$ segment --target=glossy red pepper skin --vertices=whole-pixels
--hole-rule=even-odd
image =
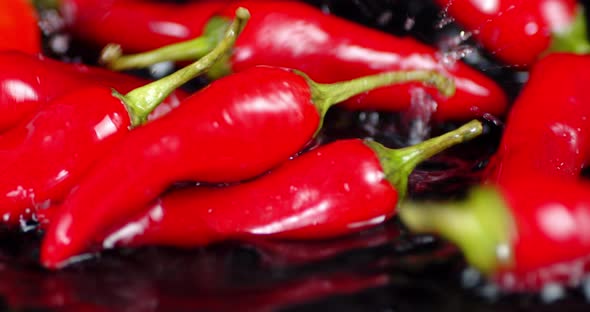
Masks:
[[[159,80],[128,92],[124,95],[110,88],[97,85],[84,88],[59,97],[44,107],[29,121],[0,136],[0,174],[2,178],[0,185],[0,213],[6,223],[14,223],[26,218],[27,208],[35,208],[51,205],[51,201],[61,201],[66,194],[78,181],[82,175],[120,139],[131,129],[147,122],[148,116],[169,94],[192,78],[206,71],[225,54],[235,41],[237,35],[249,17],[247,10],[241,9],[217,46],[204,59]],[[43,158],[43,166],[35,166],[36,160]]]
[[[430,94],[439,102],[433,118],[440,120],[465,120],[488,113],[501,116],[506,110],[507,100],[504,93],[493,81],[461,62],[445,65],[441,56],[436,50],[410,38],[399,38],[349,22],[337,17],[328,15],[309,5],[292,1],[241,1],[217,10],[211,8],[211,3],[189,3],[177,8],[173,16],[168,16],[166,6],[159,10],[160,4],[114,1],[112,6],[97,17],[97,11],[85,13],[72,24],[98,33],[104,30],[95,24],[106,24],[123,29],[128,25],[127,11],[140,11],[146,14],[137,18],[132,30],[134,38],[142,38],[141,42],[149,42],[149,45],[139,46],[122,38],[115,38],[109,33],[109,40],[101,40],[102,34],[85,34],[85,38],[94,38],[100,45],[114,42],[122,45],[124,51],[148,51],[155,45],[162,46],[169,40],[158,40],[159,34],[138,36],[136,25],[149,25],[153,17],[149,11],[158,11],[158,21],[170,20],[179,23],[176,15],[192,13],[203,24],[199,26],[193,23],[187,25],[194,33],[178,36],[177,41],[192,39],[201,33],[208,18],[215,16],[231,18],[237,6],[246,7],[252,14],[252,18],[237,42],[228,66],[231,71],[238,72],[255,65],[268,65],[300,69],[317,82],[326,83],[345,80],[383,71],[417,69],[434,69],[455,78],[457,91],[453,97],[443,98],[430,88]],[[418,87],[414,84],[405,84],[375,90],[344,102],[351,108],[399,111],[408,108]],[[80,0],[68,0],[72,7]],[[79,3],[79,12],[85,11]]]
[[[543,173],[553,177],[577,178],[590,157],[590,94],[587,89],[590,82],[590,57],[563,53],[548,55],[533,66],[527,83],[513,105],[507,119],[506,126],[498,150],[491,160],[486,175],[488,180],[501,184],[505,180],[512,179],[514,173],[524,174],[528,172]]]
[[[29,55],[16,51],[1,51],[0,56],[0,112],[0,132],[5,131],[28,119],[37,111],[48,104],[57,97],[69,92],[92,85],[99,85],[116,88],[120,92],[125,93],[146,84],[146,80],[128,75],[114,72],[97,67],[88,66],[80,64],[63,63],[46,57]],[[180,101],[188,95],[181,90],[177,90],[169,96],[158,110],[151,115],[151,120],[179,105]]]
[[[436,2],[457,22],[470,31],[487,50],[500,59],[510,64],[521,66],[530,66],[548,51],[552,43],[553,36],[565,32],[572,25],[580,9],[576,0],[506,0],[492,1],[470,0],[437,0]]]
[[[61,200],[90,166],[126,134],[131,125],[129,115],[121,100],[112,96],[112,89],[98,86],[84,88],[58,98],[36,114],[30,121],[0,136],[0,155],[2,166],[0,173],[0,206],[2,221],[7,224],[14,224],[27,219],[28,213],[37,207],[50,204],[50,200]]]
[[[256,67],[246,71],[218,80],[185,100],[182,105],[167,115],[131,132],[111,153],[97,164],[96,168],[86,176],[84,182],[69,196],[51,225],[44,240],[45,262],[52,267],[83,250],[86,244],[107,227],[135,213],[154,199],[174,182],[188,180],[215,182],[239,181],[261,174],[282,162],[301,149],[312,138],[320,124],[320,113],[312,102],[309,85],[303,77],[285,69],[265,67]],[[118,181],[114,186],[112,181]]]
[[[250,235],[267,235],[274,238],[309,240],[325,239],[356,232],[383,222],[394,215],[399,194],[392,184],[388,181],[375,152],[361,140],[354,139],[335,142],[312,150],[284,164],[270,173],[250,182],[222,188],[191,188],[170,193],[160,198],[125,225],[115,229],[104,242],[107,247],[120,243],[125,246],[150,245],[168,245],[186,247],[204,245],[220,240],[235,239]]]
[[[28,0],[3,0],[0,4],[0,38],[3,38],[0,42],[0,51],[5,50],[17,50],[32,54],[41,53],[41,36],[39,27],[37,25],[37,15],[33,6]]]
[[[126,50],[138,52],[158,48],[165,45],[196,37],[202,32],[203,27],[211,16],[220,9],[226,7],[228,3],[209,1],[198,4],[198,11],[182,9],[178,5],[162,3],[155,4],[140,0],[61,0],[61,12],[70,31],[79,38],[89,40],[93,43],[103,46],[111,42],[119,42],[124,44]]]
[[[273,168],[301,148],[317,128],[318,110],[312,103],[305,85],[289,90],[289,85],[299,84],[292,76],[302,77],[285,69],[253,67],[248,75],[236,74],[214,83],[168,115],[132,132],[88,174],[55,214],[43,241],[41,261],[47,268],[58,268],[65,265],[113,226],[132,218],[176,181],[194,180],[211,182],[234,181],[253,177]],[[252,192],[256,186],[241,186],[249,191],[233,188],[235,195],[245,197],[238,200],[221,191],[210,200],[230,199],[220,203],[219,211],[211,206],[199,213],[218,219],[211,221],[171,217],[171,224],[183,219],[189,223],[206,222],[203,226],[189,227],[190,231],[204,231],[182,241],[177,233],[183,229],[167,225],[162,235],[190,244],[203,243],[232,235],[269,233],[281,237],[330,237],[382,222],[393,213],[398,194],[406,194],[407,177],[417,164],[449,147],[478,136],[482,131],[481,123],[474,120],[457,129],[408,148],[392,150],[374,142],[354,141],[330,145],[335,151],[317,150],[299,162],[290,163],[295,169],[277,169],[279,178],[272,173],[254,182],[269,186],[284,181],[274,195],[269,195],[273,190]],[[320,171],[314,160],[338,171],[332,181],[311,172],[307,178],[287,177],[309,165]],[[225,98],[226,102],[216,101],[218,108],[184,109],[193,98],[200,101]],[[266,78],[272,82],[253,91],[245,81],[241,86],[230,90],[224,81],[235,82],[244,77],[260,85]],[[206,116],[205,120],[186,120],[186,116]],[[239,217],[224,219],[225,213],[235,212]],[[244,202],[248,207],[233,206],[233,201]],[[323,211],[339,210],[340,214],[331,214]],[[268,99],[274,100],[271,107],[266,104]],[[218,126],[222,119],[227,125]],[[206,151],[193,147],[204,146]],[[113,185],[113,178],[119,182]]]
[[[590,182],[578,179],[563,179],[542,175],[513,173],[512,179],[506,179],[501,185],[489,186],[473,191],[465,202],[453,203],[431,203],[421,204],[411,203],[398,209],[401,218],[410,230],[421,232],[435,232],[457,244],[463,252],[468,262],[507,291],[538,291],[548,284],[563,284],[567,286],[577,286],[590,274],[590,229],[588,225],[590,221]]]
[[[565,283],[571,286],[579,285],[590,270],[590,229],[587,224],[590,220],[590,186],[587,182],[575,180],[564,180],[553,178],[534,178],[528,177],[518,177],[501,187],[501,194],[505,200],[516,227],[516,232],[513,237],[512,248],[514,263],[513,267],[500,268],[493,278],[505,288],[511,290],[536,290],[550,282]]]
[[[313,79],[319,82],[332,82],[390,70],[433,69],[454,78],[456,86],[456,92],[453,97],[443,98],[433,89],[428,90],[438,104],[433,117],[439,121],[468,119],[488,113],[501,116],[506,110],[507,101],[503,92],[493,81],[461,62],[445,65],[440,54],[436,50],[409,37],[401,38],[363,27],[334,16],[327,15],[312,7],[301,3],[293,2],[288,4],[279,2],[265,3],[251,1],[235,3],[248,8],[253,13],[250,23],[236,43],[235,51],[232,56],[231,67],[233,71],[240,71],[256,64],[265,64],[299,69],[305,72]],[[417,87],[414,83],[378,89],[346,101],[344,105],[350,109],[405,110],[409,107]],[[222,15],[230,17],[233,11],[232,7],[224,10]]]

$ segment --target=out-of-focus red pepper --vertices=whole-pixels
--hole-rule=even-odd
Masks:
[[[578,177],[583,167],[590,159],[590,94],[587,89],[590,82],[590,57],[563,53],[556,53],[543,58],[533,66],[529,79],[510,111],[500,145],[487,170],[487,179],[501,184],[503,180],[511,179],[515,173],[543,173],[555,177]]]
[[[408,176],[419,163],[454,145],[474,138],[481,134],[482,126],[479,121],[473,121],[460,128],[410,147],[397,150],[388,149],[379,143],[354,139],[334,142],[308,152],[255,180],[233,186],[218,188],[191,188],[174,192],[161,198],[123,226],[116,226],[104,242],[105,247],[111,247],[119,243],[126,245],[170,245],[183,247],[208,244],[215,241],[242,237],[250,235],[263,235],[284,239],[313,240],[331,238],[356,232],[386,221],[395,214],[398,200],[406,194]]]
[[[3,221],[10,224],[25,220],[33,208],[50,204],[52,200],[62,200],[69,191],[93,164],[127,133],[130,128],[143,124],[147,119],[148,114],[175,89],[210,67],[228,50],[248,16],[247,10],[242,13],[228,30],[226,37],[212,53],[200,61],[171,75],[131,91],[124,95],[100,85],[87,86],[57,98],[37,112],[30,121],[23,123],[0,136],[0,201],[0,215]]]
[[[561,51],[584,53],[590,52],[590,47],[586,34],[586,24],[583,7],[575,0],[499,0],[495,1],[473,0],[437,0],[447,13],[470,32],[488,50],[500,59],[510,64],[520,66],[530,66],[541,57],[550,52]]]
[[[60,0],[60,10],[70,32],[79,38],[88,42],[103,46],[111,42],[123,43],[125,50],[138,52],[158,48],[165,45],[196,37],[202,32],[204,26],[212,15],[228,3],[209,1],[198,3],[198,11],[184,9],[177,4],[151,1],[131,0]],[[213,48],[216,43],[212,42],[209,48]]]
[[[249,26],[238,40],[233,53],[216,73],[240,72],[255,65],[268,65],[292,68],[303,71],[316,81],[323,83],[329,83],[392,70],[435,70],[453,77],[458,90],[453,98],[442,98],[432,88],[430,94],[438,103],[433,117],[439,120],[466,120],[486,113],[500,115],[505,112],[507,101],[503,91],[490,79],[461,62],[446,64],[436,50],[411,38],[399,38],[326,14],[311,6],[293,1],[240,1],[221,9],[218,3],[189,3],[180,5],[110,1],[112,5],[98,8],[84,6],[89,0],[66,0],[66,7],[72,27],[86,30],[80,36],[104,44],[111,42],[119,44],[127,51],[144,51],[163,46],[171,41],[177,42],[194,38],[205,30],[204,37],[150,54],[116,60],[116,53],[106,53],[109,62],[116,68],[151,64],[164,60],[187,60],[197,58],[208,51],[217,39],[217,34],[232,16],[236,6],[244,6],[252,12],[252,19]],[[347,106],[354,109],[373,109],[395,111],[407,109],[416,93],[416,84],[405,84],[375,90],[346,101]],[[184,15],[191,15],[190,24],[181,20]],[[176,35],[162,39],[163,32]],[[108,31],[112,27],[117,31]]]
[[[506,290],[517,291],[526,291],[537,290],[548,283],[562,283],[571,286],[578,285],[587,275],[590,269],[590,229],[587,225],[590,221],[590,184],[585,181],[530,175],[526,176],[514,175],[512,179],[506,181],[495,189],[480,189],[473,192],[467,201],[459,203],[439,204],[409,203],[402,207],[399,212],[403,221],[412,230],[418,232],[435,232],[457,244],[463,251],[468,262],[494,280]]]
[[[29,0],[4,0],[0,2],[0,51],[5,50],[17,50],[32,54],[40,53],[41,47],[41,36],[39,28],[37,24],[37,16],[34,8]]]
[[[59,96],[90,85],[102,85],[106,87],[112,87],[122,93],[128,92],[135,88],[145,85],[149,81],[129,75],[114,72],[97,67],[87,66],[82,64],[64,63],[39,55],[34,56],[15,51],[0,51],[0,112],[0,132],[5,131],[19,123],[28,119],[37,111]],[[158,108],[148,119],[153,119],[178,106],[181,100],[188,95],[182,90],[175,90]]]
[[[301,73],[290,69],[259,66],[220,79],[183,101],[182,105],[167,115],[131,132],[105,157],[97,164],[75,191],[70,194],[58,213],[58,217],[50,226],[44,241],[44,265],[53,268],[66,264],[67,259],[83,251],[88,243],[106,227],[131,216],[158,196],[175,182],[189,180],[214,183],[238,181],[255,177],[277,166],[302,149],[320,128],[323,117],[330,106],[352,96],[380,86],[411,80],[432,83],[438,86],[443,93],[450,95],[454,90],[451,80],[432,71],[389,72],[334,84],[317,84]]]

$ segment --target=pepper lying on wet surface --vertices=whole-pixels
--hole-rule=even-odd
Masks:
[[[101,46],[112,42],[122,45],[124,51],[146,51],[176,41],[192,39],[205,32],[206,36],[191,43],[184,43],[146,57],[117,59],[111,55],[107,62],[118,68],[130,66],[144,66],[166,60],[192,60],[205,53],[217,39],[217,34],[232,16],[236,6],[243,6],[251,11],[252,17],[249,26],[238,40],[232,54],[219,66],[221,73],[240,72],[256,65],[267,65],[291,68],[303,71],[315,81],[322,83],[331,83],[386,71],[405,70],[435,70],[453,79],[457,89],[456,94],[450,98],[441,97],[435,89],[427,88],[428,94],[437,101],[433,117],[436,121],[463,121],[479,117],[485,114],[503,115],[507,108],[507,97],[495,82],[460,61],[448,65],[439,51],[410,37],[400,38],[380,32],[323,12],[314,7],[295,1],[240,1],[220,7],[220,3],[192,2],[181,4],[166,4],[150,2],[122,2],[110,0],[110,4],[91,4],[97,0],[67,0],[65,6],[71,14],[72,31],[81,30],[80,36],[88,40],[97,40]],[[407,110],[413,99],[419,94],[415,84],[403,84],[369,92],[345,101],[344,105],[351,109],[371,109],[397,112]],[[163,38],[153,25],[154,18],[159,24],[172,24],[185,30],[176,37]],[[114,33],[102,27],[105,23],[118,30]],[[128,23],[128,16],[133,16],[134,23]],[[194,16],[192,20],[186,22],[186,16]]]

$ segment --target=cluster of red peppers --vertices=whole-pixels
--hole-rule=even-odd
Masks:
[[[12,33],[15,26],[27,33],[0,45],[0,162],[4,167],[0,181],[0,217],[6,225],[25,225],[34,219],[44,231],[40,262],[48,269],[60,268],[102,248],[153,244],[189,247],[255,235],[301,240],[329,238],[365,229],[395,217],[399,211],[402,221],[415,232],[438,232],[462,248],[468,262],[509,290],[537,289],[549,281],[580,283],[590,252],[587,227],[590,221],[589,186],[579,177],[590,155],[590,104],[583,89],[590,78],[590,58],[582,54],[588,51],[582,7],[574,0],[438,1],[440,7],[500,61],[530,70],[527,84],[509,109],[508,97],[494,81],[462,62],[443,62],[441,52],[412,38],[399,38],[332,15],[298,1],[191,1],[180,3],[139,0],[58,0],[69,33],[104,49],[100,61],[109,69],[121,70],[145,67],[164,61],[174,61],[181,69],[155,82],[101,68],[58,61],[42,55],[35,13],[26,0],[5,0],[0,6],[20,18],[0,20],[0,34]],[[508,113],[501,144],[486,168],[482,183],[464,203],[429,203],[405,202],[409,174],[422,162],[452,146],[481,135],[482,123],[474,119],[492,115],[502,119]],[[347,139],[315,147],[309,145],[321,129],[325,114],[333,104],[353,110],[407,111],[419,91],[424,91],[436,102],[432,122],[467,122],[454,130],[412,146],[392,150],[373,140]],[[202,73],[215,80],[207,86],[190,94],[179,87]],[[578,266],[567,272],[561,269],[564,263]]]

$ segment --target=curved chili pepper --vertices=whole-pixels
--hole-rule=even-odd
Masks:
[[[226,37],[209,56],[196,63],[173,74],[123,95],[104,86],[91,86],[69,93],[56,99],[42,109],[28,122],[0,136],[0,195],[0,214],[3,221],[13,224],[27,217],[27,209],[50,204],[50,201],[62,200],[69,191],[89,168],[117,142],[122,139],[129,129],[145,122],[149,113],[173,90],[210,67],[223,55],[234,41],[239,30],[248,17],[246,10],[239,15],[228,31]]]
[[[389,72],[334,84],[319,84],[312,81],[303,74],[289,69],[262,66],[243,71],[216,81],[184,101],[182,105],[166,116],[133,131],[85,177],[83,182],[68,198],[59,211],[57,219],[49,228],[45,241],[45,265],[53,268],[63,265],[68,258],[82,251],[87,243],[105,227],[133,214],[158,196],[174,182],[189,180],[212,182],[231,182],[255,177],[275,167],[302,149],[320,128],[324,114],[330,106],[359,93],[384,85],[412,80],[433,83],[448,95],[454,91],[452,81],[432,71]]]
[[[556,53],[542,59],[533,66],[527,83],[511,108],[500,145],[489,166],[486,175],[489,180],[502,184],[503,180],[511,179],[514,173],[543,173],[555,177],[578,177],[583,167],[590,159],[590,95],[587,89],[590,82],[590,56]],[[563,73],[567,68],[567,76]]]
[[[263,234],[278,238],[299,239],[315,239],[328,238],[359,231],[389,219],[394,213],[398,200],[405,195],[408,176],[416,165],[449,147],[478,136],[482,130],[482,125],[476,120],[458,129],[411,147],[397,150],[388,149],[376,142],[356,140],[339,141],[318,148],[292,160],[272,172],[253,181],[224,188],[198,188],[175,192],[157,201],[125,225],[115,230],[104,241],[104,247],[112,247],[120,241],[127,245],[159,244],[181,246],[203,245],[219,240],[235,238],[250,234]],[[51,236],[56,229],[51,224],[43,246],[42,261],[45,266],[54,267],[63,262],[63,242],[57,245]],[[69,213],[66,218],[73,220],[70,239],[74,240],[79,227],[89,227],[86,222]],[[94,221],[100,216],[88,210]],[[113,225],[105,224],[105,228]]]
[[[33,56],[16,51],[0,51],[0,109],[0,132],[3,132],[28,119],[37,111],[59,96],[90,85],[101,85],[114,88],[120,92],[125,93],[146,84],[146,80],[129,75],[114,72],[101,68],[78,64],[60,62],[40,55]],[[181,100],[188,95],[182,90],[176,90],[149,116],[151,120],[178,106]]]
[[[587,39],[586,32],[586,24],[583,7],[575,0],[507,0],[489,1],[467,0],[437,0],[447,13],[470,32],[487,50],[500,59],[510,64],[521,66],[530,66],[541,57],[550,52],[561,51],[580,53],[590,52],[590,44]]]
[[[85,33],[83,37],[96,39],[98,43],[115,42],[132,51],[147,51],[157,44],[159,48],[171,40],[159,40],[161,34],[149,35],[151,23],[169,23],[186,30],[176,38],[176,42],[193,38],[204,30],[204,37],[153,53],[136,57],[117,59],[116,53],[106,53],[109,62],[116,68],[151,64],[164,60],[188,60],[197,58],[208,51],[217,39],[219,30],[225,27],[227,19],[231,17],[236,6],[246,7],[253,13],[249,26],[238,40],[233,53],[216,73],[240,72],[255,65],[267,65],[285,67],[301,70],[318,82],[327,83],[345,80],[385,71],[400,70],[435,70],[454,78],[458,90],[452,98],[442,98],[432,89],[428,89],[438,104],[434,118],[440,120],[464,120],[487,113],[501,115],[506,110],[507,101],[504,93],[493,81],[460,62],[446,66],[436,50],[410,38],[399,38],[326,14],[311,6],[293,1],[274,1],[270,2],[240,1],[221,9],[217,7],[220,3],[188,3],[180,6],[132,2],[114,3],[108,8],[87,10],[76,0],[67,0],[70,6],[77,7],[78,18],[71,24],[94,34]],[[408,108],[416,88],[416,84],[405,84],[372,91],[346,101],[347,106],[354,109],[404,110]],[[117,28],[118,38],[111,34],[102,27],[96,27],[98,23]],[[179,15],[192,14],[195,20],[185,24]],[[133,28],[128,27],[128,17],[135,14]],[[127,41],[126,36],[131,36],[140,42]],[[213,16],[211,20],[205,28],[205,21]],[[141,35],[135,31],[141,27]],[[139,44],[149,42],[149,46]],[[194,21],[203,23],[198,26]],[[108,35],[108,41],[102,39]]]
[[[463,251],[468,262],[491,278],[506,290],[517,291],[526,291],[537,290],[548,283],[559,283],[577,286],[590,271],[590,247],[588,223],[590,219],[590,183],[579,180],[563,179],[532,175],[522,176],[515,175],[513,179],[495,188],[485,188],[474,190],[469,198],[464,202],[443,205],[407,203],[400,211],[400,217],[411,230],[419,232],[436,232],[457,244]]]
[[[37,24],[37,16],[34,8],[29,0],[4,0],[0,2],[0,39],[0,51],[5,50],[17,50],[32,54],[41,53],[41,36],[39,28]]]
[[[480,122],[474,121],[456,130],[413,146],[397,150],[388,149],[376,142],[354,139],[334,142],[308,152],[253,181],[222,188],[192,188],[175,192],[159,199],[135,218],[105,238],[104,247],[111,247],[120,241],[125,245],[140,245],[159,244],[179,246],[190,246],[207,244],[215,241],[242,237],[248,235],[267,235],[277,238],[311,240],[335,237],[359,231],[383,222],[394,215],[398,200],[406,194],[408,176],[419,163],[452,146],[481,135],[482,127]]]

